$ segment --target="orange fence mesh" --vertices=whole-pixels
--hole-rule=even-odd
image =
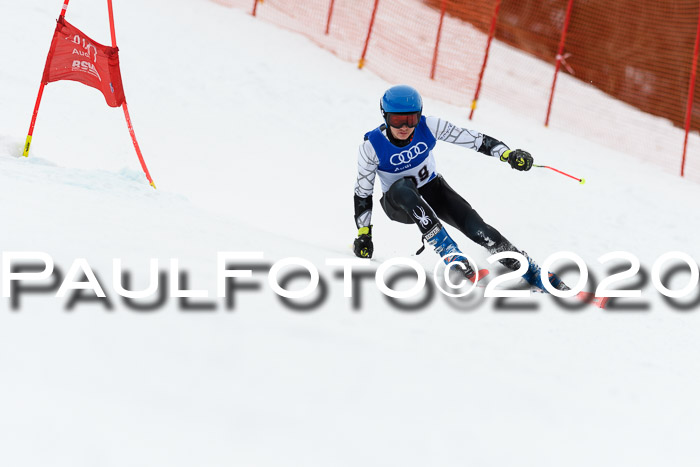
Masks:
[[[551,126],[656,163],[673,173],[680,174],[687,97],[699,11],[699,0],[574,0],[550,121]],[[466,114],[476,88],[487,42],[487,35],[498,0],[379,0],[374,24],[364,63],[365,67],[392,83],[410,83],[427,95],[464,106]],[[481,99],[506,105],[511,111],[533,116],[544,123],[554,74],[554,66],[569,0],[501,0],[496,32],[482,86]],[[375,0],[267,0],[258,4],[256,13],[259,18],[301,33],[345,60],[358,62],[363,52]],[[696,92],[685,172],[688,178],[700,181],[700,102]],[[442,8],[447,12],[443,20],[434,79],[430,78]],[[254,0],[213,0],[252,12]],[[328,35],[326,31],[331,4],[333,8]],[[512,47],[524,50],[526,54],[514,54]]]
[[[379,0],[375,21],[364,64],[366,68],[390,82],[411,84],[429,96],[467,107],[473,97],[483,59],[487,35],[478,28],[489,26],[493,11],[490,1],[471,11],[473,24],[448,15],[443,22],[434,80],[430,78],[440,18],[440,6],[436,9],[418,0]],[[365,44],[375,0],[334,0],[332,17],[328,35],[325,34],[331,0],[267,0],[257,5],[256,17],[301,33],[345,60],[359,62]],[[252,11],[254,0],[214,0],[219,3]],[[446,5],[456,7],[458,2],[447,0]]]
[[[629,153],[662,166],[672,173],[680,173],[688,88],[698,19],[699,2],[695,0],[619,0],[615,2],[604,0],[574,0],[564,51],[565,62],[558,80],[549,125]],[[496,39],[525,51],[551,64],[555,64],[558,45],[562,32],[568,0],[503,0],[498,20]],[[520,58],[521,69],[515,69],[511,77],[529,85],[518,90],[516,84],[504,83],[487,71],[482,96],[533,112],[545,120],[547,100],[542,98],[551,90],[553,72]],[[700,143],[696,132],[690,141],[685,175],[700,181]],[[495,63],[513,56],[498,46],[491,58]],[[700,129],[700,109],[696,98],[691,129]],[[453,13],[469,22],[468,11],[464,6]],[[624,103],[636,107],[643,112],[633,112]],[[619,100],[615,102],[608,99],[600,91]]]

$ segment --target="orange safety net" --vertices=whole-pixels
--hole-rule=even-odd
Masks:
[[[574,0],[564,49],[562,65],[554,96],[550,125],[660,165],[673,174],[680,173],[689,82],[697,27],[699,2],[695,0],[619,0],[615,2],[604,0]],[[525,51],[549,64],[554,65],[565,19],[568,0],[503,0],[498,20],[496,39]],[[510,79],[520,81],[523,85],[519,91],[515,83],[503,83],[502,77],[486,74],[483,96],[540,116],[544,122],[549,94],[552,86],[553,72],[521,58]],[[691,127],[696,133],[690,137],[685,175],[700,181],[700,139],[696,131],[700,128],[700,105],[695,95]],[[502,47],[494,50],[492,64],[511,56]],[[539,75],[550,72],[549,78]]]
[[[440,6],[436,9],[419,0],[379,0],[371,36],[363,66],[392,83],[410,84],[426,95],[468,108],[473,97],[484,55],[486,36],[477,26],[447,15],[443,22],[434,75],[431,80],[432,66],[440,21]],[[257,5],[256,17],[304,34],[342,59],[359,63],[367,37],[375,0],[265,0]],[[476,9],[470,10],[481,26],[489,26],[493,11],[489,0]],[[214,0],[219,3],[252,11],[254,0]],[[331,3],[333,7],[330,25],[326,34]],[[456,5],[457,1],[445,0],[447,5]]]
[[[699,10],[698,0],[574,0],[549,125],[660,165],[674,174],[680,174],[687,98]],[[495,7],[500,3],[496,31],[482,85],[480,107],[487,101],[502,104],[511,111],[545,121],[559,45],[569,0],[379,0],[372,32],[364,62],[366,67],[390,82],[411,84],[426,95],[464,106],[466,115],[477,85]],[[363,52],[375,0],[266,0],[258,4],[256,13],[259,18],[301,33],[346,60],[358,62]],[[686,177],[700,181],[700,100],[696,91],[685,170]],[[254,0],[213,0],[253,12]],[[447,12],[443,19],[434,80],[431,75],[442,8]],[[331,3],[333,8],[330,26],[328,22]],[[513,47],[528,52],[514,53]]]

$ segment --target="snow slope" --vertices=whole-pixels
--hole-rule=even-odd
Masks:
[[[201,0],[147,0],[114,3],[124,85],[136,132],[158,190],[151,189],[141,173],[120,110],[107,108],[100,93],[72,82],[47,85],[29,159],[19,158],[60,2],[4,2],[0,30],[4,64],[0,71],[0,244],[3,250],[48,252],[64,275],[76,258],[85,258],[103,284],[112,306],[83,300],[68,310],[69,300],[38,293],[22,295],[17,310],[7,298],[0,301],[0,464],[18,466],[170,465],[313,466],[400,465],[483,466],[694,465],[700,426],[697,305],[684,312],[670,307],[648,282],[643,288],[645,308],[604,312],[593,307],[568,312],[543,295],[517,303],[534,304],[535,310],[502,310],[493,299],[476,298],[455,304],[438,297],[416,312],[399,311],[388,303],[370,280],[362,283],[362,305],[355,311],[325,258],[346,257],[354,234],[351,203],[356,148],[364,132],[378,125],[377,99],[390,84],[314,46],[309,40],[256,20],[243,12]],[[497,161],[444,144],[438,147],[438,167],[453,187],[506,236],[540,261],[560,250],[580,255],[599,280],[611,271],[596,258],[623,249],[639,257],[646,273],[663,252],[678,250],[700,259],[696,233],[700,220],[684,201],[698,198],[700,187],[626,155],[542,126],[538,118],[515,117],[502,105],[481,105],[479,130],[534,153],[536,160],[587,178],[585,186],[543,169],[518,174]],[[216,254],[220,251],[262,251],[268,263],[295,255],[315,263],[328,285],[328,299],[315,311],[299,312],[282,305],[260,272],[253,277],[260,290],[238,292],[234,310],[227,310],[216,294]],[[163,269],[173,257],[188,274],[188,288],[209,291],[210,310],[189,311],[173,297],[151,312],[129,309],[112,289],[112,258],[121,258],[138,288],[147,286],[149,258],[158,258]],[[390,223],[378,209],[374,217],[375,246],[380,260],[411,255],[420,243],[414,227]],[[97,41],[109,41],[105,4],[72,0],[66,17]],[[426,98],[426,112],[469,127],[462,109]],[[489,256],[455,232],[456,240],[483,266]],[[426,253],[414,259],[430,270],[436,258]],[[679,289],[688,278],[681,274],[672,284]]]

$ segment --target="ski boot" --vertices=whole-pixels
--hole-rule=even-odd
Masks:
[[[475,282],[477,278],[476,273],[466,257],[462,253],[456,244],[451,238],[444,227],[438,225],[424,236],[425,240],[433,247],[435,252],[443,259],[444,263],[448,266],[456,262],[461,263],[461,265],[455,266],[453,269],[458,271],[471,282]],[[480,270],[479,279],[485,275]]]
[[[531,286],[536,287],[546,292],[546,290],[542,281],[541,273],[541,269],[537,263],[533,260],[524,252],[521,253],[527,258],[529,265],[528,271],[522,276]],[[564,291],[571,289],[555,274],[549,271],[548,278],[550,283],[555,289]]]

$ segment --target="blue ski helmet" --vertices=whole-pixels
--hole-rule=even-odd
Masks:
[[[385,92],[380,101],[380,107],[384,118],[386,119],[386,113],[403,113],[422,112],[423,105],[421,96],[416,89],[407,85],[398,85],[390,88]]]

